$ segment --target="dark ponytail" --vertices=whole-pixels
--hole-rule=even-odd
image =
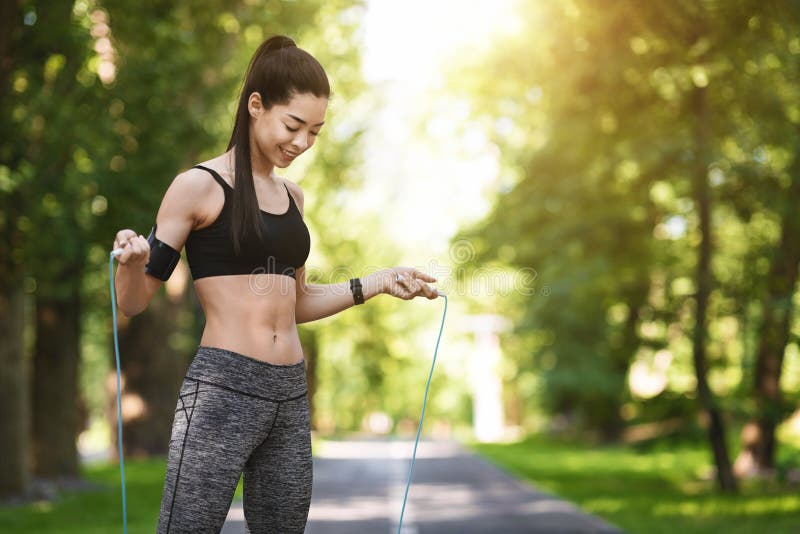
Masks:
[[[275,35],[264,41],[254,53],[245,76],[228,149],[234,148],[235,160],[235,176],[232,218],[232,238],[236,255],[240,255],[245,236],[252,233],[257,236],[259,240],[263,239],[260,221],[261,216],[253,181],[250,146],[250,116],[248,108],[248,96],[254,92],[259,93],[264,107],[269,110],[275,105],[286,105],[294,94],[310,93],[318,97],[330,98],[330,89],[328,79],[322,67],[314,57],[298,47],[289,36]]]

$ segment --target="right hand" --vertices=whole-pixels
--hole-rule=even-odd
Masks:
[[[150,246],[146,238],[130,229],[123,229],[118,232],[114,241],[113,249],[122,248],[123,252],[116,258],[120,264],[130,266],[146,265],[149,261]]]
[[[383,292],[404,300],[410,300],[417,296],[423,296],[431,300],[437,298],[438,294],[437,290],[428,286],[426,282],[433,283],[438,280],[428,274],[411,267],[396,267],[383,270]],[[398,274],[401,278],[397,279]]]

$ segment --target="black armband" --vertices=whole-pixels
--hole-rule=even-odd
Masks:
[[[168,280],[180,259],[180,253],[167,244],[159,240],[155,235],[157,223],[152,228],[148,241],[150,247],[149,260],[145,267],[145,272],[162,281]]]

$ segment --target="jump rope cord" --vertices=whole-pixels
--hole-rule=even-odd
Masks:
[[[445,299],[445,304],[439,334],[437,340],[432,363],[426,386],[423,402],[422,412],[417,432],[411,464],[409,470],[408,478],[398,527],[397,534],[401,534],[402,523],[412,476],[415,458],[423,424],[428,393],[437,355],[446,315],[448,300],[446,295],[440,292],[439,295]]]
[[[109,269],[110,289],[112,305],[114,339],[117,379],[117,411],[118,433],[118,448],[121,478],[123,522],[123,533],[127,534],[127,513],[122,431],[121,389],[121,375],[117,328],[116,300],[115,294],[113,264],[116,250],[110,253]],[[397,533],[400,534],[409,490],[412,477],[414,464],[421,431],[423,425],[428,394],[445,320],[448,302],[447,296],[440,291],[439,295],[445,299],[445,305],[432,363],[425,390],[422,411],[417,433],[410,467],[405,492]]]
[[[113,325],[117,379],[117,411],[118,433],[118,448],[121,478],[122,496],[123,528],[124,534],[127,534],[127,520],[126,497],[125,478],[123,449],[122,426],[121,393],[121,376],[119,350],[117,328],[117,320],[113,265],[115,254],[113,250],[110,255],[109,271],[110,275],[110,290],[112,303]]]

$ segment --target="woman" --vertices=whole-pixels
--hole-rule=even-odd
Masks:
[[[240,475],[244,474],[244,512],[249,531],[261,533],[304,533],[311,498],[312,465],[305,365],[296,324],[327,317],[384,292],[405,300],[420,296],[436,298],[437,292],[426,284],[436,279],[409,267],[386,268],[342,284],[305,285],[304,264],[310,249],[309,232],[303,220],[304,196],[299,186],[275,174],[275,167],[284,168],[312,146],[324,122],[330,90],[327,76],[318,62],[286,36],[275,36],[262,43],[251,60],[239,102],[234,129],[227,152],[176,176],[166,192],[148,239],[128,228],[117,233],[113,248],[123,248],[115,280],[119,307],[128,317],[141,312],[175,267],[184,243],[196,292],[207,319],[198,349],[181,386],[174,419],[158,527],[160,533],[220,531]]]

